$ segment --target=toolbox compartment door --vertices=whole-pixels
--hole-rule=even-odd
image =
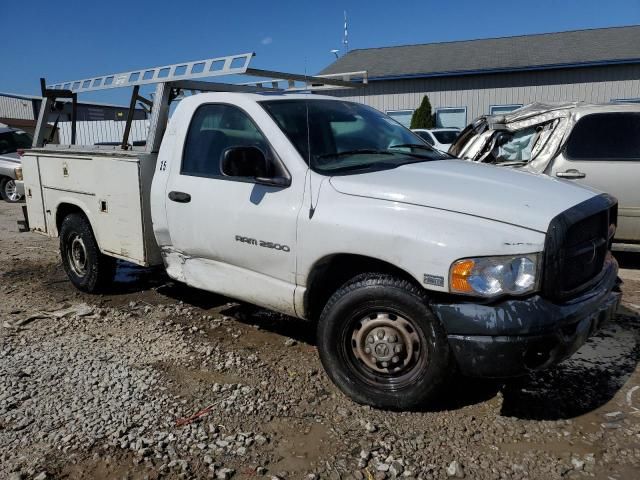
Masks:
[[[22,163],[25,193],[29,222],[30,230],[39,233],[48,233],[43,201],[42,187],[40,179],[39,158],[37,155],[27,153],[22,159]]]

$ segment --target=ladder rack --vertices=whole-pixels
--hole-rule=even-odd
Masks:
[[[280,89],[284,91],[319,90],[325,90],[339,88],[352,88],[368,84],[368,72],[364,71],[346,72],[344,73],[309,76],[253,69],[248,69],[247,74],[255,74],[255,76],[268,77],[272,77],[268,80],[242,83],[243,86],[255,86],[261,88],[265,88]],[[303,83],[303,85],[298,85],[298,83]],[[281,85],[284,81],[285,85]]]
[[[243,54],[213,58],[202,60],[161,66],[82,79],[57,83],[47,86],[48,89],[63,90],[68,90],[74,93],[78,93],[139,85],[153,84],[161,82],[169,82],[177,80],[193,79],[242,74],[246,72],[254,53],[245,53]]]
[[[251,68],[250,64],[255,54],[254,52],[240,54],[128,71],[70,81],[60,82],[47,85],[44,78],[40,80],[43,100],[40,110],[34,138],[33,147],[38,148],[45,145],[44,132],[48,114],[57,99],[62,98],[72,99],[72,115],[71,144],[75,146],[77,94],[116,88],[133,87],[129,111],[120,148],[126,150],[131,147],[128,142],[135,107],[140,102],[151,110],[149,133],[146,144],[146,152],[157,152],[168,120],[169,108],[172,101],[181,98],[186,90],[192,93],[206,91],[229,92],[282,92],[307,91],[362,87],[368,83],[367,71],[312,76]],[[199,79],[234,75],[243,75],[270,79],[238,84],[203,81]],[[142,97],[139,92],[140,86],[156,84],[153,101]]]

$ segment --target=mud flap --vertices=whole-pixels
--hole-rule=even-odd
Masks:
[[[17,223],[19,227],[19,232],[23,233],[28,232],[30,232],[30,230],[28,214],[27,206],[23,204],[22,209],[24,219],[22,220],[18,220]]]

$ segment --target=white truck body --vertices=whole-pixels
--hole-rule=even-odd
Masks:
[[[57,237],[61,213],[60,206],[71,205],[78,207],[92,220],[93,229],[101,250],[105,254],[143,266],[157,265],[162,261],[154,236],[150,208],[150,194],[156,155],[138,151],[123,151],[103,149],[42,148],[31,150],[23,157],[23,171],[28,172],[25,176],[25,191],[29,213],[30,226],[33,231]]]
[[[452,159],[432,149],[398,123],[371,108],[330,97],[309,94],[226,92],[204,93],[183,98],[164,129],[176,84],[158,85],[147,148],[85,147],[38,147],[26,153],[23,164],[30,228],[34,231],[61,238],[62,264],[77,288],[91,291],[112,273],[111,257],[145,266],[163,263],[169,276],[180,282],[318,323],[318,349],[328,374],[340,388],[357,401],[387,408],[407,408],[432,397],[454,363],[464,373],[483,376],[510,376],[552,365],[572,354],[603,322],[612,317],[618,304],[617,265],[609,252],[616,224],[617,203],[612,197],[541,175]]]

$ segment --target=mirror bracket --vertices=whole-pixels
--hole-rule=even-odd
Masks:
[[[255,177],[254,179],[257,184],[278,187],[283,188],[291,186],[291,180],[286,177],[282,177],[273,177],[272,178],[266,177]]]

